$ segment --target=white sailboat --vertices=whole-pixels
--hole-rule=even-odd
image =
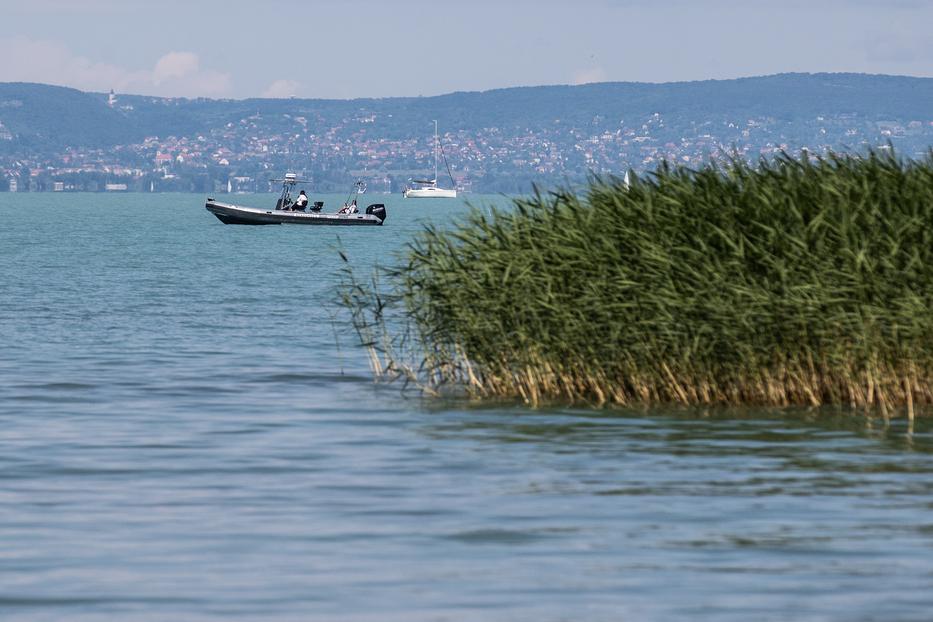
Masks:
[[[404,198],[457,198],[457,193],[456,189],[446,189],[438,187],[437,183],[438,153],[440,145],[438,135],[438,123],[435,119],[434,170],[434,177],[430,180],[412,180],[412,184],[416,187],[407,187],[403,193]],[[453,184],[453,179],[451,175],[451,181]]]

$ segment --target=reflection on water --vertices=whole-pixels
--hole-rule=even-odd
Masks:
[[[933,606],[933,426],[924,417],[910,434],[903,419],[884,420],[830,410],[634,409],[600,412],[425,400],[370,382],[363,357],[320,309],[332,298],[334,233],[280,228],[225,228],[197,209],[198,197],[141,197],[147,205],[116,209],[120,197],[70,197],[70,211],[53,223],[1,203],[0,262],[15,269],[0,273],[0,567],[0,616],[5,620],[600,620],[925,620]],[[341,232],[343,245],[360,263],[398,248],[438,206],[392,204],[382,236]],[[315,270],[268,270],[299,251]]]

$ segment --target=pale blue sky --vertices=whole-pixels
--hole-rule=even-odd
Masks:
[[[737,77],[791,71],[847,71],[933,76],[933,0],[583,0],[563,2],[544,0],[399,1],[277,0],[246,2],[211,0],[0,0],[0,81],[39,81],[80,88],[175,96],[247,97],[256,96],[347,97],[439,94],[458,90],[479,90],[518,85],[563,84],[596,81],[666,81]]]

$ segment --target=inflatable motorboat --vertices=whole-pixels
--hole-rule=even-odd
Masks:
[[[283,190],[275,208],[271,210],[241,206],[220,202],[212,198],[207,199],[205,208],[225,224],[260,225],[289,224],[324,225],[382,225],[386,218],[386,210],[384,204],[372,204],[367,207],[364,213],[360,213],[356,205],[357,199],[346,203],[337,213],[323,213],[323,201],[310,204],[292,200],[291,191],[296,184],[308,182],[298,179],[295,174],[290,173],[280,180],[275,180],[283,183]],[[356,184],[357,196],[362,193],[362,182]]]

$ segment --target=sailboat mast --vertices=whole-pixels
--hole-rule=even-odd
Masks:
[[[433,178],[436,184],[437,178],[438,158],[437,160],[439,142],[438,137],[438,124],[437,120],[434,120],[435,128],[435,141],[434,156],[435,162],[434,173],[435,173]]]

